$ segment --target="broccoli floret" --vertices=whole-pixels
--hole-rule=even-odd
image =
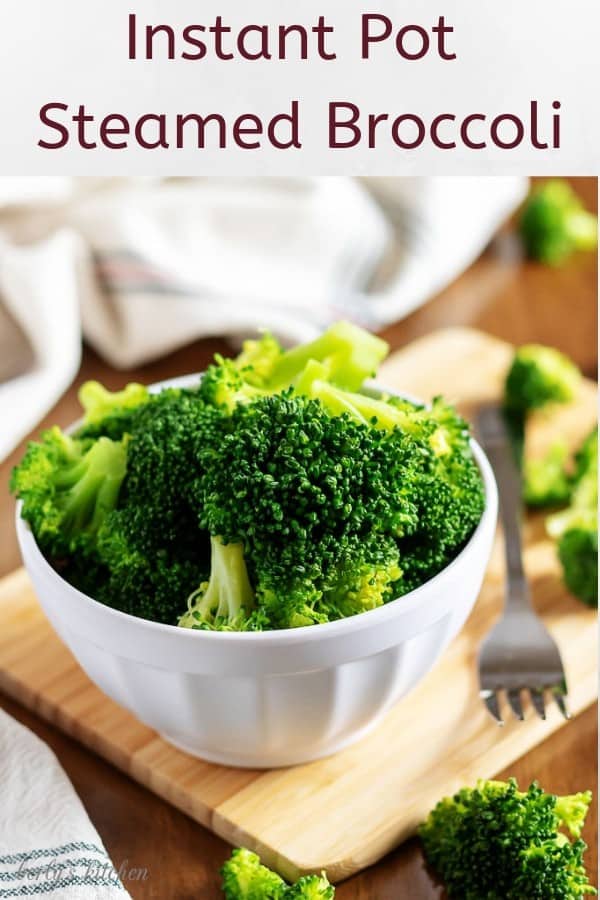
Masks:
[[[222,880],[222,889],[226,900],[280,900],[284,895],[286,884],[277,874],[261,864],[258,855],[244,848],[233,849],[231,857],[226,861],[221,870]]]
[[[332,900],[335,896],[335,889],[329,882],[325,874],[313,875],[303,876],[293,885],[287,888],[283,895],[284,900]]]
[[[588,792],[561,799],[546,793],[534,782],[526,793],[521,792],[513,779],[507,782],[480,781],[475,788],[464,788],[455,795],[441,800],[419,830],[428,862],[445,882],[449,897],[461,900],[549,900],[569,900],[598,893],[589,883],[583,863],[583,854],[586,846],[579,836],[591,798]],[[571,842],[561,829],[565,827],[577,839]]]
[[[258,855],[244,848],[237,848],[221,869],[223,892],[226,900],[334,900],[336,890],[329,882],[325,874],[303,876],[290,886],[274,872],[261,864]]]
[[[520,230],[528,257],[553,265],[562,264],[575,250],[592,250],[596,247],[598,238],[598,225],[596,216],[586,211],[580,199],[566,181],[555,179],[547,182],[531,194],[524,207],[520,222]]]
[[[127,465],[127,449],[125,440],[118,442],[103,437],[95,442],[75,439],[65,434],[56,425],[42,434],[40,442],[30,442],[21,463],[13,470],[11,478],[11,491],[23,501],[22,517],[29,522],[42,552],[51,559],[60,559],[74,554],[89,555],[95,553],[98,532],[105,518],[116,506]]]
[[[232,630],[242,630],[244,622],[255,606],[254,593],[250,582],[244,557],[244,546],[239,543],[224,544],[219,537],[211,537],[211,560],[210,577],[208,582],[204,582],[188,597],[188,610],[179,620],[179,626],[190,628],[226,628]]]
[[[275,366],[283,354],[283,350],[277,340],[269,333],[265,333],[257,340],[247,340],[243,342],[241,353],[234,359],[235,367],[243,374],[245,382],[256,387],[266,387],[271,378]]]
[[[200,395],[205,402],[223,410],[231,413],[237,405],[249,403],[267,394],[267,390],[255,384],[259,379],[254,377],[253,370],[249,367],[239,368],[235,359],[224,359],[221,355],[216,354],[214,363],[209,366],[203,376],[200,388]]]
[[[585,441],[577,454],[570,505],[565,509],[550,516],[546,522],[548,534],[558,541],[558,554],[563,570],[564,581],[570,591],[589,606],[598,607],[598,519],[597,515],[598,493],[598,448],[597,431],[594,431]]]
[[[128,448],[128,465],[117,509],[108,517],[98,541],[100,555],[110,572],[110,579],[96,594],[98,599],[126,612],[174,625],[185,610],[186,597],[209,575],[210,542],[208,533],[200,528],[197,499],[191,495],[191,487],[199,471],[196,445],[207,440],[216,422],[224,418],[219,410],[203,401],[196,389],[168,389],[151,397],[150,401],[139,407],[132,422]]]
[[[372,535],[402,536],[416,527],[416,511],[409,494],[423,459],[418,447],[400,431],[389,434],[353,423],[346,418],[330,417],[318,402],[277,393],[246,406],[238,406],[213,436],[216,447],[207,442],[199,451],[202,472],[197,485],[199,508],[203,511],[201,525],[228,542],[242,543],[259,604],[266,609],[277,627],[325,621],[340,614],[321,601],[333,575],[343,571],[347,582],[355,582],[364,570],[366,547],[370,547],[369,571],[376,571],[382,560],[391,561],[389,550],[376,557]],[[396,555],[390,574],[395,576]]]
[[[280,390],[293,384],[301,374],[308,362],[312,360],[322,364],[326,373],[327,380],[341,387],[351,390],[357,390],[367,378],[374,376],[380,364],[390,351],[386,342],[372,334],[346,321],[341,321],[334,324],[313,341],[285,351],[275,364],[267,385],[273,390]]]
[[[130,382],[122,391],[110,392],[97,381],[87,381],[80,387],[78,397],[84,411],[83,423],[77,433],[78,437],[95,438],[101,436],[106,436],[114,440],[119,440],[129,431],[137,408],[149,401],[150,395],[145,385]]]
[[[535,344],[528,344],[517,349],[505,381],[505,404],[509,410],[525,412],[543,407],[551,403],[564,404],[574,399],[581,381],[581,373],[575,364],[565,355],[556,349]]]
[[[568,502],[571,493],[572,485],[567,469],[568,455],[568,448],[565,442],[561,440],[554,443],[545,455],[539,458],[525,460],[523,476],[524,480],[523,492],[525,503],[532,507],[541,507],[556,506]]]

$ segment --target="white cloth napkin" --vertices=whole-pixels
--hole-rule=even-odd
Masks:
[[[42,896],[50,900],[125,900],[129,895],[122,885],[101,841],[71,784],[51,750],[30,731],[0,710],[0,898]]]
[[[38,200],[30,178],[21,185],[22,203],[18,203],[19,187],[0,182],[0,301],[23,330],[35,360],[31,372],[2,381],[0,358],[0,459],[4,458],[45,413],[75,376],[79,362],[81,334],[114,366],[125,369],[145,362],[203,335],[239,336],[266,327],[286,343],[309,339],[330,322],[345,316],[374,330],[402,317],[433,295],[476,258],[500,224],[522,200],[528,183],[522,178],[355,179],[332,177],[281,179],[80,179],[53,185],[41,178]],[[367,289],[380,263],[395,245],[401,260],[391,281],[377,293]]]

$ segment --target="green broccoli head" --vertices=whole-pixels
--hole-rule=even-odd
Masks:
[[[527,459],[524,464],[523,479],[524,483],[523,488],[524,499],[527,505],[533,507],[541,507],[556,506],[568,502],[571,494],[572,484],[567,469],[569,452],[566,443],[562,440],[554,442],[546,454],[539,458]]]
[[[218,450],[208,442],[198,449],[202,472],[197,483],[198,506],[202,511],[201,525],[230,543],[242,543],[259,603],[276,615],[279,622],[302,624],[323,621],[334,611],[321,602],[333,575],[343,572],[347,583],[355,586],[364,574],[364,591],[370,578],[378,579],[384,596],[383,580],[389,585],[397,571],[397,552],[377,552],[374,535],[397,537],[416,528],[415,509],[409,494],[423,456],[413,442],[399,431],[389,434],[353,423],[346,417],[330,417],[318,402],[279,393],[235,409],[214,437]],[[378,572],[383,560],[393,563],[387,580]]]
[[[261,864],[259,856],[243,847],[233,850],[230,858],[226,861],[221,870],[222,880],[222,889],[226,900],[280,900],[285,896],[286,884],[277,874]]]
[[[591,798],[589,792],[565,799],[545,793],[535,782],[524,794],[512,778],[509,782],[480,781],[475,788],[464,788],[455,795],[441,800],[419,829],[427,860],[445,882],[449,897],[461,900],[536,900],[568,900],[597,893],[589,883],[583,863],[584,843],[578,839],[572,842],[559,828],[565,827],[575,836],[579,836]]]
[[[239,543],[224,544],[219,537],[211,537],[211,563],[209,580],[202,583],[188,598],[188,610],[180,618],[178,623],[181,627],[228,630],[243,630],[246,620],[255,607],[254,592],[250,582],[244,557],[244,546]]]
[[[551,403],[563,404],[573,400],[579,388],[581,376],[578,368],[567,356],[556,349],[535,344],[527,344],[517,349],[506,378],[505,387],[505,405],[510,410],[525,413],[532,410],[541,408]]]
[[[523,209],[520,222],[520,231],[529,257],[551,265],[560,265],[576,250],[592,250],[597,246],[598,234],[598,225],[596,216],[586,211],[578,196],[566,181],[556,179],[547,182],[531,194]]]
[[[149,401],[150,395],[146,387],[137,383],[130,383],[122,390],[112,393],[97,381],[87,381],[80,387],[78,397],[84,411],[83,423],[77,433],[78,437],[96,438],[103,435],[114,440],[119,440],[130,430],[137,408]]]
[[[126,440],[117,442],[104,437],[94,442],[71,438],[56,426],[43,433],[40,442],[31,442],[22,460],[12,473],[10,489],[23,503],[21,516],[29,522],[42,552],[53,560],[74,554],[93,555],[96,550],[98,532],[108,514],[115,508],[126,471],[127,459]]]

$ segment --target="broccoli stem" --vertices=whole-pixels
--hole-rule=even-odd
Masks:
[[[188,610],[180,619],[178,624],[183,627],[197,627],[199,623],[210,625],[220,622],[233,624],[242,616],[246,616],[255,608],[255,598],[248,574],[244,556],[244,549],[241,543],[223,543],[220,537],[211,536],[211,565],[209,581],[203,583],[188,597]]]

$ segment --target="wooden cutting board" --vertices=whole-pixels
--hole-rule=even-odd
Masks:
[[[463,784],[494,775],[565,723],[553,707],[546,723],[529,714],[525,724],[508,719],[504,730],[494,725],[478,697],[475,669],[476,649],[502,606],[503,570],[501,547],[497,541],[482,592],[468,623],[438,665],[410,696],[400,702],[371,736],[331,758],[298,767],[263,772],[231,769],[205,763],[174,749],[105,696],[86,677],[46,621],[22,569],[0,582],[0,688],[226,839],[257,850],[266,862],[291,879],[304,872],[325,869],[335,882],[372,863],[412,833],[434,803]],[[382,368],[381,381],[426,399],[439,392],[459,402],[466,412],[482,400],[498,397],[512,350],[507,344],[469,329],[451,329],[432,334],[393,355]],[[571,711],[576,715],[593,702],[596,692],[596,616],[563,589],[553,544],[545,538],[542,516],[532,516],[527,521],[525,560],[536,606],[561,646],[568,675]],[[593,425],[596,417],[596,386],[586,382],[574,407],[533,421],[528,447],[539,453],[557,433],[564,433],[575,446]]]

